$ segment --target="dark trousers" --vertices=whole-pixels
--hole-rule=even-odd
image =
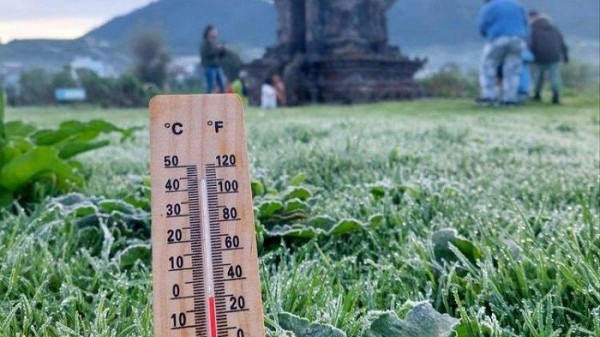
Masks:
[[[535,79],[535,90],[534,92],[536,96],[540,95],[544,85],[546,75],[548,75],[550,79],[551,87],[553,93],[558,94],[560,93],[561,86],[560,63],[556,62],[557,63],[537,64],[536,63],[534,75]]]

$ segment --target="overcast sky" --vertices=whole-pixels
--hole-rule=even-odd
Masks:
[[[14,39],[33,38],[73,38],[81,36],[91,29],[100,25],[114,16],[124,14],[153,1],[151,0],[0,0],[0,41],[4,43]]]

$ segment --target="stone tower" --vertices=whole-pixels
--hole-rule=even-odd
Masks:
[[[269,74],[276,73],[282,75],[287,88],[288,102],[293,105],[307,103],[330,102],[346,103],[367,102],[394,99],[409,99],[422,96],[422,90],[413,80],[414,75],[427,61],[419,59],[410,59],[402,55],[398,48],[388,44],[387,20],[386,13],[396,0],[275,0],[279,21],[278,45],[268,48],[263,58],[248,65],[255,89]],[[252,96],[256,99],[259,95],[256,89]]]

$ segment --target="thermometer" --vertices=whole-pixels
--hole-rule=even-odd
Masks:
[[[152,198],[152,240],[153,298],[155,337],[265,337],[253,211],[243,113],[243,104],[237,95],[181,95],[177,96],[157,96],[150,102],[150,131]]]

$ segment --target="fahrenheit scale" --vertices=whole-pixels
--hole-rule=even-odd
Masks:
[[[157,96],[150,102],[150,126],[152,197],[153,296],[155,337],[261,337],[265,336],[252,203],[242,104],[237,95],[186,95],[182,96]]]

